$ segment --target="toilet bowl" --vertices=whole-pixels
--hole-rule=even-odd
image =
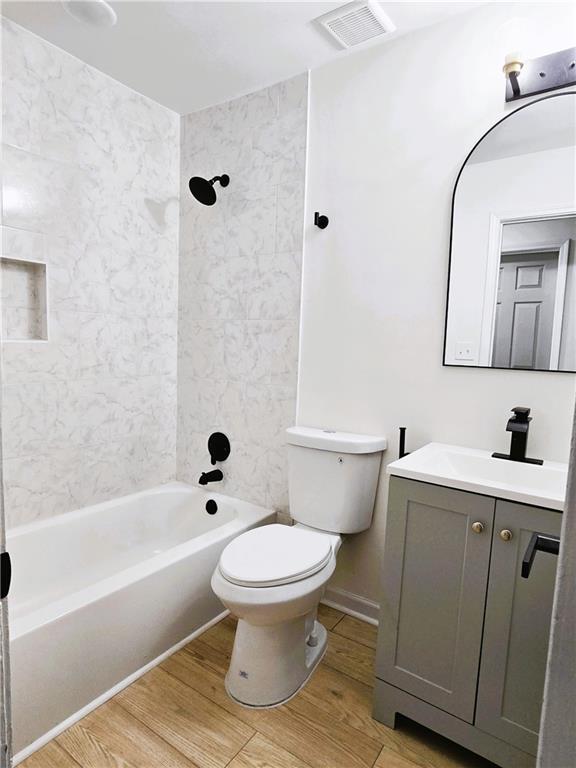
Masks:
[[[292,526],[274,524],[246,531],[225,547],[212,578],[212,589],[238,621],[230,666],[225,679],[226,691],[236,702],[249,707],[274,707],[286,702],[302,688],[324,655],[327,643],[327,631],[317,620],[317,609],[327,583],[334,572],[342,533],[353,533],[367,529],[371,522],[382,452],[387,447],[385,438],[302,427],[288,429],[290,514],[297,524]]]
[[[327,641],[326,629],[316,620],[317,606],[336,565],[336,555],[340,545],[340,536],[312,530],[298,525],[291,527],[274,524],[246,532],[228,545],[212,578],[212,588],[222,602],[238,620],[232,658],[225,682],[227,692],[237,702],[250,707],[273,707],[285,702],[301,689],[324,655]]]

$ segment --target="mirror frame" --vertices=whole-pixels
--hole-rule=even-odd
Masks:
[[[487,136],[501,124],[516,114],[536,103],[566,96],[576,97],[576,91],[571,90],[534,99],[511,111],[491,126],[476,142],[468,153],[457,175],[452,194],[450,222],[449,255],[448,264],[446,298],[443,349],[442,356],[442,366],[449,368],[509,371],[538,372],[574,375],[576,371],[541,368],[528,369],[524,368],[519,369],[499,366],[467,365],[461,365],[446,362],[446,354],[448,321],[450,302],[450,284],[453,256],[453,240],[455,205],[459,182],[463,172],[470,158],[476,149]]]

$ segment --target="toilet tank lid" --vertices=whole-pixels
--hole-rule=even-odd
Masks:
[[[342,453],[359,454],[381,452],[387,448],[387,439],[384,437],[343,432],[328,429],[305,427],[291,427],[286,430],[288,444],[298,446]]]

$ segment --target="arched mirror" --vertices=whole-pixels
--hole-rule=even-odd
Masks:
[[[513,112],[490,129],[471,151],[457,179],[453,199],[450,265],[444,353],[444,364],[521,370],[576,371],[576,93],[568,92],[537,100]]]

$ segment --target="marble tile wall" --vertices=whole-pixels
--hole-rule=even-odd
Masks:
[[[211,469],[205,443],[211,431],[220,430],[230,435],[232,454],[222,467],[225,478],[218,491],[284,511],[288,504],[284,430],[295,422],[303,229],[307,118],[308,75],[304,75],[227,103],[181,118],[181,191],[178,372],[178,477],[195,484],[201,471]],[[232,180],[226,189],[216,187],[219,201],[212,207],[203,207],[188,192],[188,179],[195,174],[209,178],[227,172]]]
[[[179,117],[173,113],[5,19],[2,23],[3,110],[3,256],[41,261],[47,263],[49,334],[48,342],[3,343],[2,404],[5,499],[8,524],[12,527],[174,479],[176,470],[176,402],[179,149]]]

